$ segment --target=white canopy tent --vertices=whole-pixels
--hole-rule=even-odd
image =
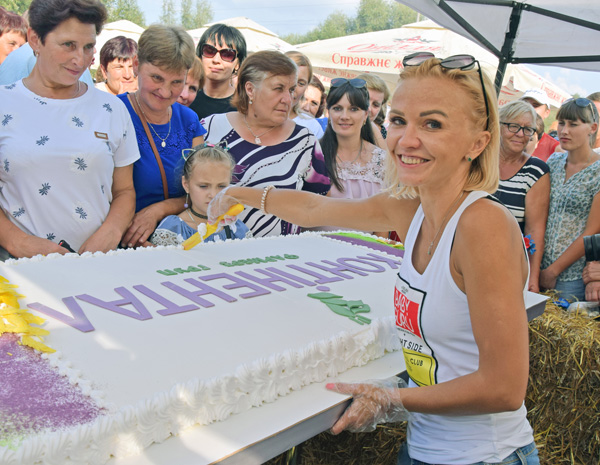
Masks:
[[[245,17],[236,17],[212,23],[210,23],[201,28],[187,31],[192,37],[197,45],[202,35],[210,25],[220,23],[237,28],[244,36],[246,40],[248,53],[264,50],[277,50],[284,52],[295,49],[295,47],[279,38],[278,35],[261,25]]]
[[[419,51],[429,51],[440,57],[445,57],[457,54],[471,54],[479,60],[483,69],[492,78],[498,65],[498,59],[491,53],[469,40],[429,20],[426,20],[395,29],[374,32],[324,40],[298,45],[297,49],[309,57],[317,74],[329,78],[341,77],[352,78],[363,72],[375,73],[385,80],[391,90],[395,87],[402,67],[402,58],[411,53]],[[516,99],[526,90],[536,88],[545,91],[553,104],[558,107],[566,99],[570,97],[568,93],[522,65],[510,65],[507,69],[499,96],[500,104]]]
[[[582,70],[600,71],[600,0],[529,0],[525,1],[513,0],[396,0],[451,30],[474,41],[498,57],[499,63],[496,79],[497,86],[508,64],[526,63],[535,64],[546,64]]]
[[[94,56],[95,60],[92,68],[97,69],[99,66],[99,56],[102,46],[109,40],[118,36],[124,36],[132,39],[137,42],[144,31],[144,28],[128,20],[119,20],[114,22],[106,24],[100,34],[98,35],[96,43],[96,50]]]

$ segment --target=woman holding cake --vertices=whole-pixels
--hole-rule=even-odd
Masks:
[[[122,94],[118,96],[125,104],[131,115],[141,156],[134,166],[133,177],[136,194],[136,214],[122,240],[122,245],[128,247],[147,245],[147,240],[164,217],[181,213],[184,209],[184,193],[180,173],[182,151],[203,143],[204,130],[195,112],[176,102],[184,88],[188,71],[193,65],[196,58],[192,39],[182,27],[155,24],[145,30],[138,43],[138,56],[134,63],[134,69],[138,77],[138,90],[134,93]]]
[[[328,388],[353,397],[352,403],[331,430],[336,434],[347,428],[354,431],[372,430],[378,422],[408,418],[408,443],[401,448],[398,464],[430,463],[458,464],[491,463],[516,463],[539,464],[531,427],[527,421],[524,403],[529,365],[527,322],[524,299],[528,284],[528,262],[520,229],[509,211],[490,196],[498,186],[499,123],[492,85],[472,56],[462,55],[439,60],[427,52],[405,56],[403,72],[392,100],[387,142],[390,152],[386,174],[389,181],[388,191],[366,199],[344,200],[266,187],[262,190],[233,186],[214,199],[208,215],[213,219],[237,201],[303,226],[333,225],[363,230],[397,230],[405,240],[406,251],[394,292],[396,320],[410,380],[408,388],[386,387],[383,383],[329,384]]]
[[[297,80],[297,67],[291,59],[277,51],[261,51],[253,54],[245,60],[240,69],[236,90],[232,100],[238,111],[209,116],[202,122],[207,130],[206,141],[214,145],[225,143],[236,162],[233,183],[243,186],[262,187],[272,185],[282,189],[303,190],[325,195],[329,189],[329,180],[320,147],[316,138],[308,129],[298,125],[288,117],[293,103],[293,95]],[[248,208],[241,215],[242,220],[256,237],[298,233],[298,226],[255,208]]]
[[[104,5],[98,0],[33,0],[29,10],[29,42],[37,59],[31,74],[23,79],[0,89],[1,126],[0,141],[0,208],[0,248],[14,257],[30,257],[38,254],[65,253],[69,250],[58,243],[70,243],[70,249],[79,253],[111,250],[116,248],[134,213],[135,195],[132,179],[133,164],[139,157],[130,117],[125,107],[116,97],[78,81],[91,63],[97,36],[107,15]]]

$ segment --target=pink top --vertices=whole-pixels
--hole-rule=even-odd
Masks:
[[[332,183],[329,195],[334,198],[358,199],[365,198],[375,195],[380,192],[383,184],[384,168],[384,161],[386,153],[383,149],[376,147],[373,152],[371,159],[365,164],[346,162],[338,162],[338,177],[345,189],[341,193]]]
[[[332,184],[328,195],[333,198],[352,199],[366,198],[378,194],[381,190],[383,184],[384,170],[384,163],[386,151],[378,147],[376,147],[370,160],[366,164],[347,162],[338,162],[337,172],[339,179],[345,190],[341,192]],[[339,227],[323,226],[311,230],[328,231],[336,231],[340,229]]]

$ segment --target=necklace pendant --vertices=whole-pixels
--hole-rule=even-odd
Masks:
[[[162,140],[161,145],[163,148],[166,147],[166,143],[167,142],[163,141]]]
[[[255,136],[255,142],[258,146],[259,145],[261,144],[261,139],[259,137]]]

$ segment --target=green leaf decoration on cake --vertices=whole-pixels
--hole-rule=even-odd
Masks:
[[[337,295],[325,292],[308,294],[309,297],[319,300],[325,304],[330,310],[339,315],[346,317],[355,322],[361,325],[372,323],[370,319],[358,314],[371,312],[370,306],[366,304],[361,300],[344,300],[342,296]]]

